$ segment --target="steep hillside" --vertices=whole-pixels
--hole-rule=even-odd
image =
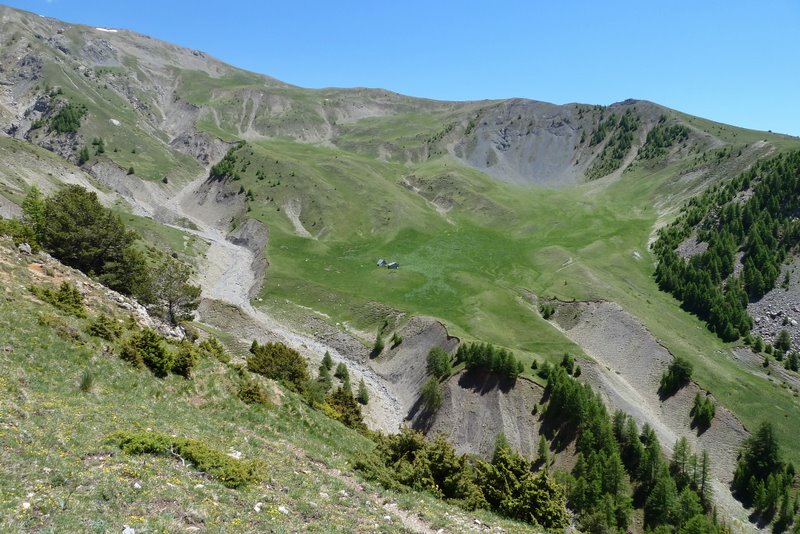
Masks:
[[[483,512],[466,513],[423,493],[401,494],[384,490],[354,474],[352,464],[368,455],[375,445],[366,438],[310,408],[294,394],[270,382],[268,406],[245,404],[235,394],[244,369],[239,363],[225,364],[205,354],[189,379],[177,376],[160,379],[121,360],[115,342],[101,339],[88,328],[100,313],[109,314],[124,333],[145,319],[133,312],[129,301],[48,257],[18,254],[10,240],[0,238],[0,332],[0,410],[0,461],[4,474],[0,483],[0,527],[4,532],[59,531],[121,531],[126,524],[137,530],[252,532],[258,530],[321,532],[434,532],[440,528],[460,532],[501,528],[511,533],[529,529]],[[125,453],[116,445],[114,434],[121,432],[159,433],[199,441],[234,465],[255,465],[258,479],[238,488],[201,468],[184,453],[156,456]],[[35,298],[27,287],[56,285],[65,282],[78,286],[86,303],[87,318],[75,317]]]

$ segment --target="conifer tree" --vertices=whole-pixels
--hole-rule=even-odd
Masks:
[[[363,405],[367,405],[369,401],[369,394],[363,378],[362,378],[359,383],[357,396],[357,400]]]
[[[329,352],[327,351],[326,351],[323,357],[322,361],[322,365],[324,365],[328,370],[332,370],[333,368],[333,361],[331,356]]]
[[[21,206],[23,213],[22,222],[32,230],[38,244],[45,221],[45,204],[43,196],[37,186],[33,185],[26,195]]]

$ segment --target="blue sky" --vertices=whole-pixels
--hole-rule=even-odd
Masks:
[[[650,100],[685,112],[744,127],[800,135],[800,4],[797,0],[741,1],[580,1],[576,0],[511,2],[441,1],[384,1],[294,2],[197,1],[19,0],[5,3],[55,18],[97,26],[125,28],[207,52],[227,62],[304,87],[351,86],[380,87],[415,96],[452,100],[522,97],[558,103],[608,104],[631,97]]]

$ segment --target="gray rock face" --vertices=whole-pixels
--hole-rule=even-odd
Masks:
[[[781,330],[786,330],[790,335],[792,342],[792,350],[800,350],[800,297],[800,260],[795,260],[791,264],[783,265],[777,281],[778,287],[770,291],[758,301],[748,305],[748,312],[753,317],[754,323],[753,333],[762,337],[765,343],[770,343],[774,344]]]
[[[22,253],[27,255],[31,255],[32,251],[31,246],[27,243],[20,243],[18,246],[18,250]]]

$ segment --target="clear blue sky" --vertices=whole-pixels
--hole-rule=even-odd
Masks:
[[[574,102],[608,104],[628,98],[646,99],[699,116],[745,127],[800,135],[800,4],[799,0],[603,1],[578,0],[502,2],[448,1],[273,1],[85,0],[17,0],[6,4],[57,18],[98,26],[125,28],[207,52],[227,62],[304,87],[351,86],[380,87],[415,96],[453,100],[523,97],[558,103]]]

